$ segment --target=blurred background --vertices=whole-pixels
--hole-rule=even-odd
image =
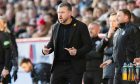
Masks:
[[[34,64],[35,63],[46,62],[51,64],[53,59],[52,53],[51,56],[45,57],[42,54],[41,50],[43,46],[47,44],[51,35],[51,27],[57,20],[57,7],[62,1],[66,1],[72,4],[72,11],[73,17],[74,17],[83,22],[88,26],[91,22],[97,22],[101,25],[101,29],[100,33],[103,34],[107,32],[109,28],[108,23],[108,16],[111,12],[126,8],[132,12],[132,16],[131,21],[137,25],[140,26],[140,0],[0,0],[0,15],[5,15],[7,20],[7,23],[8,27],[14,34],[17,40],[18,49],[19,55],[19,60],[25,57],[30,58]],[[32,84],[32,79],[31,81],[30,73],[26,73],[21,70],[23,69],[19,69],[18,78],[16,82],[11,84]]]

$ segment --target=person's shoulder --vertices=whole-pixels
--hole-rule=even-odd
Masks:
[[[88,26],[86,24],[81,21],[80,21],[76,19],[75,18],[75,23],[76,23],[81,26],[85,26],[83,27]]]
[[[134,34],[136,32],[140,32],[140,27],[137,25],[133,23],[129,23],[130,30],[134,31]]]
[[[5,38],[5,39],[10,37],[10,33],[6,32],[4,32],[0,31],[0,38]]]

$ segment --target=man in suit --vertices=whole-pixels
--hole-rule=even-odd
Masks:
[[[53,52],[54,50],[54,59],[52,68],[51,72],[52,72],[51,80],[51,84],[82,84],[82,80],[83,74],[85,70],[85,63],[86,65],[85,58],[85,54],[89,52],[91,49],[91,41],[88,30],[87,26],[83,23],[79,21],[72,17],[72,8],[70,4],[65,2],[66,3],[61,3],[58,7],[57,11],[58,15],[58,22],[52,27],[53,29],[51,38],[47,46],[44,47],[42,51],[44,55],[46,55]]]

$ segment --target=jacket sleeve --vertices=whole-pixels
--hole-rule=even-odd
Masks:
[[[82,25],[81,23],[79,27],[81,27],[79,29],[81,37],[81,42],[82,40],[83,46],[79,49],[77,50],[77,54],[75,55],[79,56],[82,56],[88,53],[91,49],[92,48],[90,35],[89,34],[87,26],[84,24]]]
[[[135,28],[134,33],[134,43],[135,41],[134,46],[135,44],[136,57],[140,57],[140,29],[139,28]]]
[[[5,56],[5,66],[4,64],[5,69],[8,69],[9,71],[10,65],[11,61],[10,63],[11,57],[11,41],[9,36],[7,35],[2,36],[4,37],[2,44],[3,43],[4,54],[5,52],[4,56],[5,54],[4,58]]]
[[[104,48],[107,46],[108,42],[108,41],[105,40],[105,38],[101,40],[100,44],[97,45],[96,50],[97,52],[102,53],[104,52]]]
[[[50,52],[49,53],[49,54],[53,52],[54,50],[54,44],[53,40],[54,30],[54,26],[52,26],[52,34],[50,40],[47,45],[47,48],[51,48]]]

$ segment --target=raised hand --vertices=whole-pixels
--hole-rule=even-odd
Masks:
[[[42,51],[44,55],[48,55],[51,49],[52,48],[47,48],[45,45]]]
[[[112,60],[110,59],[104,62],[100,65],[100,68],[105,68],[110,64],[112,63]]]
[[[67,50],[71,56],[75,56],[77,53],[77,49],[73,47],[71,48],[65,48],[65,50]]]

